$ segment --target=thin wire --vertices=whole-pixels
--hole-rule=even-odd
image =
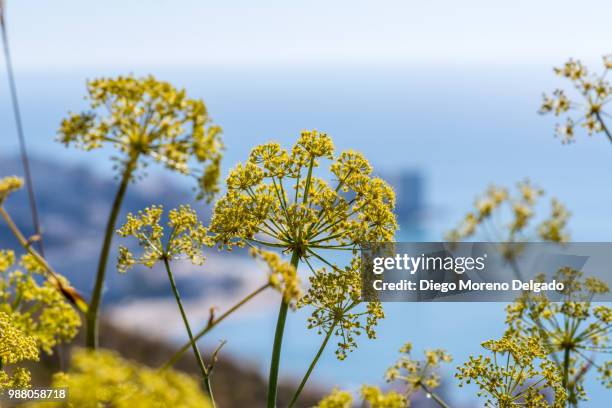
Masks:
[[[20,146],[20,152],[26,183],[30,207],[35,233],[40,254],[44,257],[44,250],[37,206],[34,191],[29,161],[19,105],[17,93],[16,83],[14,75],[4,14],[6,9],[4,0],[0,0],[0,28],[2,39],[6,64],[7,74],[11,95],[13,109]]]

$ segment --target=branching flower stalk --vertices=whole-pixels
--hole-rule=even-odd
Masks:
[[[345,272],[322,256],[327,251],[348,251],[356,256],[360,244],[392,240],[397,225],[393,211],[395,193],[382,179],[371,176],[372,168],[361,154],[350,151],[334,156],[333,142],[328,135],[314,131],[304,131],[290,152],[274,142],[255,147],[246,163],[237,165],[227,178],[227,193],[215,205],[210,230],[219,246],[230,249],[234,246],[270,247],[291,254],[291,264],[296,270],[302,261],[312,267],[310,260],[324,263],[337,277]],[[276,407],[278,376],[285,323],[292,299],[284,296],[279,308],[269,375],[267,408]],[[337,184],[332,188],[326,179],[318,176],[321,160],[331,160],[330,172]],[[382,310],[379,305],[366,311],[373,327],[377,318],[382,317]],[[355,315],[348,330],[361,328],[360,315]],[[345,310],[334,310],[344,315]],[[318,304],[327,303],[324,298]],[[375,333],[371,329],[370,338]]]
[[[204,328],[193,337],[197,341],[233,313],[235,312],[252,299],[267,289],[272,288],[278,290],[286,301],[290,303],[301,295],[301,290],[299,286],[299,280],[297,276],[297,272],[294,266],[282,260],[277,253],[256,248],[251,248],[250,252],[253,257],[260,259],[266,264],[268,271],[268,282],[250,293],[221,315],[215,318],[212,308],[209,320],[205,328]],[[161,369],[165,369],[175,364],[185,351],[189,349],[191,342],[186,342],[171,358]]]
[[[173,294],[177,303],[186,330],[199,368],[207,391],[214,407],[215,406],[209,371],[204,363],[191,329],[190,324],[183,306],[180,295],[173,276],[167,256],[164,254],[163,262],[166,270]]]
[[[210,199],[218,191],[217,182],[221,157],[222,144],[220,138],[221,129],[211,124],[203,101],[188,98],[185,91],[174,88],[171,84],[157,80],[151,76],[142,78],[121,77],[88,81],[88,96],[91,110],[76,114],[71,113],[67,119],[63,120],[59,132],[59,141],[68,146],[73,144],[87,151],[97,149],[109,144],[119,151],[119,157],[113,157],[121,174],[119,187],[114,199],[106,226],[87,318],[87,328],[86,343],[89,348],[97,348],[99,311],[102,299],[107,263],[115,227],[129,183],[134,180],[137,169],[147,166],[149,160],[160,163],[170,170],[198,179],[198,198]],[[200,165],[202,169],[193,168],[192,163]]]
[[[198,341],[217,326],[228,317],[238,310],[248,302],[267,289],[271,287],[271,283],[266,283],[255,290],[246,296],[219,316],[215,317],[213,312],[211,310],[211,316],[206,326],[194,335],[194,342]],[[187,341],[160,369],[167,369],[175,365],[185,352],[191,348],[192,341]]]
[[[178,290],[170,264],[172,260],[188,259],[195,265],[202,265],[205,259],[201,249],[205,246],[212,246],[213,242],[207,235],[207,230],[198,219],[195,211],[188,206],[182,206],[169,212],[168,221],[169,232],[166,236],[164,228],[160,223],[163,213],[162,207],[152,206],[140,212],[136,215],[128,214],[126,223],[116,232],[123,237],[133,236],[144,250],[136,259],[126,246],[120,246],[117,268],[124,273],[136,264],[141,264],[150,268],[160,262],[164,265],[172,291],[178,307],[195,357],[206,389],[214,408],[215,404],[210,378],[211,371],[204,362],[195,339]],[[162,243],[165,235],[166,244]]]

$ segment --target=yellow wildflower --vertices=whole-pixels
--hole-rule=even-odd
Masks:
[[[485,407],[545,407],[564,408],[567,398],[566,389],[562,386],[562,377],[558,366],[547,358],[549,351],[537,337],[519,337],[505,336],[498,340],[485,341],[482,346],[493,353],[493,358],[481,355],[477,358],[470,356],[469,361],[459,367],[456,376],[460,381],[460,386],[474,382],[480,389],[478,396],[486,398]],[[550,404],[546,398],[547,391],[553,392],[553,400]]]
[[[9,195],[15,191],[20,189],[23,185],[23,179],[15,176],[8,176],[0,179],[0,205],[2,205],[4,201]]]
[[[333,144],[328,135],[315,131],[304,131],[290,153],[274,142],[254,148],[246,164],[240,164],[232,170],[227,179],[228,192],[216,204],[210,228],[218,244],[230,248],[235,245],[242,246],[249,242],[278,247],[297,252],[301,259],[314,256],[321,250],[342,248],[355,250],[361,243],[391,241],[397,226],[393,212],[395,198],[392,189],[380,179],[371,176],[371,167],[362,155],[353,151],[345,152],[335,159],[333,155]],[[323,179],[313,174],[322,159],[332,160],[329,172],[338,179],[334,189]],[[264,236],[272,240],[266,242]]]
[[[562,203],[555,198],[551,200],[551,215],[539,223],[533,232],[528,228],[535,216],[535,208],[540,197],[544,195],[544,191],[532,185],[529,181],[525,180],[517,184],[517,193],[510,195],[506,189],[491,185],[484,195],[476,199],[475,210],[468,213],[456,228],[448,232],[444,237],[450,241],[457,241],[474,237],[481,230],[486,233],[495,232],[494,236],[486,235],[483,239],[509,242],[526,241],[536,234],[539,239],[551,242],[565,242],[569,240],[569,235],[566,231],[567,224],[570,214]],[[510,219],[506,225],[508,232],[500,231],[498,224],[493,222],[493,218],[498,219],[509,215]]]
[[[117,408],[142,408],[155,406],[164,407],[192,407],[207,408],[211,406],[208,399],[204,396],[197,381],[189,376],[172,370],[155,370],[130,361],[126,361],[114,352],[104,350],[94,351],[78,350],[73,354],[70,372],[55,374],[53,381],[53,386],[59,388],[65,387],[69,389],[68,403],[40,403],[41,407],[51,406],[90,407],[111,406]]]
[[[411,357],[412,343],[406,343],[400,350],[401,356],[396,363],[387,370],[385,377],[388,382],[401,381],[406,384],[406,390],[405,395],[409,398],[422,388],[428,393],[437,388],[440,384],[440,376],[435,370],[440,367],[440,363],[447,363],[452,361],[452,357],[443,349],[424,350],[425,357],[424,361],[415,360]]]
[[[610,100],[612,89],[611,85],[605,78],[607,73],[612,67],[610,56],[603,56],[603,62],[604,73],[599,76],[590,76],[585,66],[579,61],[571,59],[559,68],[555,68],[555,73],[571,82],[581,101],[575,101],[569,98],[564,90],[558,89],[554,91],[552,98],[544,94],[543,101],[539,112],[542,114],[553,113],[558,116],[571,112],[580,111],[575,117],[566,117],[565,124],[556,126],[556,135],[560,137],[562,143],[574,143],[574,128],[579,123],[588,131],[589,135],[603,133],[612,141],[612,135],[603,119],[609,115],[602,109]]]
[[[408,406],[409,402],[406,397],[393,390],[389,391],[386,393],[382,392],[378,387],[375,386],[363,385],[360,392],[364,402],[367,402],[370,408],[404,408]]]
[[[143,253],[136,258],[126,247],[120,245],[117,269],[123,273],[138,263],[150,268],[156,263],[164,259],[177,259],[186,258],[196,265],[202,265],[205,259],[201,247],[213,245],[206,229],[198,218],[196,213],[188,204],[169,211],[167,224],[169,232],[164,243],[164,227],[160,224],[164,209],[160,206],[150,206],[136,215],[128,214],[126,223],[116,232],[123,237],[134,236],[143,249]]]
[[[71,113],[68,118],[62,121],[59,133],[59,140],[66,145],[73,144],[86,150],[98,149],[107,144],[113,145],[123,157],[117,158],[121,165],[129,167],[130,172],[139,166],[139,158],[150,158],[170,169],[185,174],[193,175],[199,179],[199,197],[212,198],[212,194],[218,191],[217,181],[223,145],[220,138],[221,128],[210,124],[210,119],[203,100],[189,98],[184,89],[177,89],[167,82],[160,81],[151,76],[143,78],[135,78],[131,76],[121,76],[114,78],[93,79],[87,83],[91,110],[77,114]],[[204,167],[201,171],[190,168],[192,161]]]
[[[355,338],[363,332],[371,339],[376,338],[376,333],[374,329],[379,319],[385,318],[380,302],[368,302],[365,311],[355,313],[354,308],[361,302],[361,258],[355,257],[350,265],[342,270],[336,267],[328,271],[325,267],[319,270],[309,277],[310,287],[307,292],[298,302],[298,307],[312,306],[314,310],[312,316],[308,318],[308,328],[317,328],[319,334],[333,332],[339,339],[336,355],[338,359],[343,360],[347,357],[347,353],[354,350],[357,346]]]
[[[316,276],[311,279],[311,290],[299,301],[299,306],[314,306],[314,312],[308,327],[318,327],[320,333],[331,330],[342,338],[338,352],[338,358],[346,358],[346,352],[355,347],[354,336],[364,329],[371,338],[375,336],[373,327],[383,315],[380,303],[371,303],[363,313],[353,311],[360,299],[361,278],[356,261],[348,268],[340,268],[325,259],[326,252],[342,250],[352,252],[355,260],[360,246],[371,243],[392,241],[398,226],[394,214],[395,196],[393,190],[382,180],[372,176],[372,168],[363,155],[352,150],[335,155],[332,139],[326,134],[314,131],[303,131],[290,151],[283,149],[277,142],[254,147],[246,163],[237,165],[230,173],[227,179],[228,192],[215,204],[210,230],[219,247],[268,246],[292,254],[292,265],[297,266],[300,261],[307,263]],[[311,261],[324,263],[330,268],[315,273]],[[319,170],[325,161],[330,161],[328,175]],[[328,182],[330,178],[335,181],[333,185]]]
[[[348,392],[339,390],[335,387],[330,394],[326,396],[317,404],[316,408],[351,408],[353,405],[353,396]]]
[[[10,265],[4,269],[0,268],[0,306],[0,312],[11,315],[13,324],[26,334],[34,339],[37,346],[49,354],[58,343],[70,340],[75,337],[81,324],[80,316],[70,303],[69,304],[52,282],[45,279],[42,284],[37,283],[36,276],[45,276],[45,271],[30,255],[23,255],[20,264],[26,268],[26,273],[20,270],[11,270]],[[0,264],[3,257],[14,258],[11,251],[0,251]],[[68,287],[67,281],[63,280],[63,286]]]
[[[605,368],[610,362],[599,364],[589,355],[595,353],[606,354],[608,349],[608,336],[611,330],[610,325],[612,321],[612,308],[605,305],[592,306],[592,301],[595,295],[609,292],[607,284],[593,277],[584,278],[582,272],[569,268],[561,268],[554,278],[564,284],[563,296],[560,302],[552,302],[543,294],[526,293],[506,308],[507,315],[506,320],[508,326],[507,335],[516,336],[539,336],[548,347],[552,358],[562,369],[568,391],[568,401],[573,404],[586,397],[583,384],[586,372],[594,366],[600,373],[600,380],[605,384],[611,380],[605,375],[611,372]]]
[[[7,366],[26,361],[38,361],[39,355],[36,340],[32,337],[27,335],[14,324],[12,316],[0,310],[0,393],[3,389],[12,388],[25,388],[29,387],[30,379],[30,375],[28,371],[22,368],[17,368],[13,370],[12,374],[6,370]]]

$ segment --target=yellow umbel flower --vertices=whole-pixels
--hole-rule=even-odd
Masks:
[[[26,361],[38,361],[39,355],[36,340],[32,337],[27,335],[15,325],[12,316],[0,310],[0,394],[3,389],[12,388],[27,388],[30,384],[30,374],[26,369],[20,368],[15,368],[10,372],[6,370],[7,366]]]
[[[15,259],[14,251],[10,250],[0,250],[0,273],[6,272],[11,266],[13,266]]]
[[[11,316],[13,324],[25,334],[34,339],[36,346],[48,353],[59,343],[71,340],[75,337],[81,324],[81,320],[78,313],[50,280],[44,280],[42,284],[38,284],[37,277],[45,275],[45,270],[31,255],[23,255],[20,264],[25,268],[25,272],[18,269],[11,269],[14,258],[13,251],[0,251],[0,265],[5,263],[6,267],[0,267],[0,311]],[[58,279],[62,279],[62,286],[69,287],[68,282],[58,275]]]
[[[374,386],[364,385],[361,389],[360,393],[363,399],[368,405],[371,408],[404,408],[408,406],[409,402],[406,397],[393,390],[389,391],[386,393],[382,392],[378,387]]]
[[[563,243],[569,241],[569,235],[566,230],[567,224],[570,214],[563,204],[555,198],[551,198],[551,215],[530,228],[535,217],[535,209],[540,197],[544,196],[544,191],[526,180],[516,184],[516,193],[510,194],[506,188],[492,186],[481,196],[476,199],[475,209],[467,214],[457,227],[446,234],[445,239],[449,241],[457,241],[476,237],[480,231],[485,233],[484,239],[488,241],[499,241],[508,242],[527,241],[535,239],[551,242]],[[507,219],[504,223],[500,229],[499,219]],[[487,235],[493,232],[493,236]]]
[[[609,367],[612,362],[598,363],[595,358],[596,354],[606,355],[610,349],[608,337],[612,330],[612,308],[606,305],[592,305],[595,296],[609,292],[607,284],[593,277],[584,278],[582,272],[566,267],[557,272],[554,279],[565,284],[560,301],[551,302],[545,294],[526,293],[506,308],[508,329],[507,334],[513,336],[539,336],[549,348],[553,360],[562,370],[565,386],[568,390],[569,403],[575,404],[581,399],[587,399],[584,387],[585,374],[591,369],[598,369],[599,378],[606,388],[610,386],[611,380]],[[545,281],[541,275],[538,280]]]
[[[123,237],[134,236],[144,251],[136,258],[125,246],[120,246],[117,267],[119,271],[124,272],[130,269],[136,264],[141,264],[150,268],[165,257],[169,259],[189,259],[194,265],[202,265],[205,259],[201,249],[205,246],[212,246],[213,242],[207,234],[207,230],[199,220],[195,211],[188,204],[169,211],[167,225],[169,232],[164,243],[164,228],[161,224],[161,219],[163,215],[163,208],[159,206],[150,206],[136,215],[128,214],[126,223],[116,232]]]
[[[56,374],[53,380],[53,387],[66,387],[70,390],[67,404],[49,403],[39,404],[41,408],[49,406],[54,407],[64,406],[73,407],[93,408],[105,406],[117,408],[180,407],[208,408],[212,406],[202,392],[197,381],[189,376],[172,370],[155,370],[130,361],[126,361],[114,352],[104,350],[96,351],[77,350],[72,357],[71,368],[69,372]]]
[[[4,312],[0,312],[0,360],[3,365],[12,364],[27,360],[38,360],[38,350],[36,346],[36,342],[33,337],[25,335],[14,323],[12,316]]]
[[[347,150],[336,157],[332,140],[327,134],[314,131],[303,131],[290,151],[274,142],[258,146],[253,149],[246,163],[237,165],[227,177],[227,192],[215,205],[210,230],[219,246],[231,249],[235,246],[268,246],[290,254],[295,267],[301,261],[308,265],[316,277],[311,282],[312,288],[300,302],[301,306],[309,305],[314,307],[313,317],[309,320],[309,326],[319,328],[319,333],[334,333],[342,338],[337,356],[344,359],[347,351],[355,347],[354,336],[364,329],[371,338],[375,335],[373,328],[378,318],[383,316],[380,303],[371,303],[363,313],[353,311],[360,299],[361,279],[355,260],[349,268],[341,268],[325,259],[327,253],[340,250],[352,252],[355,259],[361,244],[392,241],[397,227],[394,211],[395,197],[392,188],[379,178],[372,176],[372,168],[362,154]],[[325,263],[328,269],[316,272],[311,261]],[[329,162],[329,171],[326,175],[321,168],[324,162]]]
[[[379,387],[368,385],[363,385],[360,390],[360,395],[364,403],[360,406],[371,408],[405,408],[410,406],[410,402],[407,398],[396,391],[392,390],[385,393]],[[353,407],[353,397],[350,392],[334,389],[331,393],[323,398],[315,408],[349,408]]]
[[[612,86],[605,78],[608,71],[612,68],[611,59],[609,55],[603,57],[603,73],[599,75],[591,75],[583,64],[579,61],[571,59],[566,62],[562,67],[554,69],[555,73],[571,82],[577,96],[581,100],[572,100],[564,90],[558,89],[553,92],[552,96],[543,95],[543,100],[539,113],[544,114],[553,113],[556,117],[572,112],[577,112],[574,117],[566,117],[565,124],[557,124],[556,129],[556,136],[560,138],[562,143],[566,144],[575,142],[575,128],[578,124],[585,128],[589,135],[604,133],[612,143],[612,135],[604,119],[610,115],[602,109],[610,100],[612,93]]]
[[[340,390],[335,387],[330,394],[326,396],[317,404],[316,408],[351,408],[353,405],[353,397],[350,392]]]
[[[493,358],[481,355],[477,358],[470,356],[469,361],[459,367],[456,377],[460,380],[460,387],[473,382],[481,388],[477,395],[485,398],[485,407],[509,408],[514,407],[541,407],[564,408],[567,400],[567,393],[562,384],[562,375],[558,366],[548,359],[549,351],[538,337],[520,337],[507,335],[498,340],[490,340],[482,343],[482,347],[492,352]],[[552,392],[554,401],[548,402],[546,396],[548,392]]]
[[[302,259],[315,256],[324,249],[357,249],[358,245],[370,242],[391,241],[397,228],[393,211],[395,200],[394,192],[383,180],[371,176],[371,167],[361,154],[352,151],[344,152],[338,157],[333,156],[333,144],[330,137],[316,131],[304,131],[290,152],[281,148],[278,143],[270,143],[254,148],[246,164],[240,164],[233,169],[227,179],[228,192],[216,204],[210,228],[218,244],[230,248],[235,245],[243,246],[248,242],[261,244],[296,252]],[[327,181],[314,175],[315,169],[320,166],[321,160],[331,160],[330,176],[337,180],[335,187],[330,186]]]
[[[414,360],[411,355],[412,349],[412,343],[405,343],[400,350],[401,356],[396,363],[387,370],[385,377],[388,382],[403,381],[406,386],[406,390],[405,394],[409,399],[418,391],[422,389],[427,393],[429,393],[440,385],[440,376],[435,370],[440,367],[440,363],[447,363],[452,361],[452,357],[445,350],[441,349],[425,350],[425,357],[424,361]]]
[[[23,185],[23,179],[15,176],[4,177],[4,178],[0,179],[0,205],[2,205],[4,201],[9,195],[15,191],[20,189]]]
[[[308,318],[308,328],[316,328],[319,334],[331,332],[340,338],[336,352],[337,359],[343,360],[347,357],[347,353],[353,351],[357,346],[355,337],[365,332],[370,339],[376,338],[375,327],[379,319],[384,318],[384,313],[380,302],[369,302],[364,311],[359,312],[353,311],[361,300],[361,258],[355,257],[350,266],[340,270],[336,268],[330,270],[322,268],[309,277],[310,287],[307,292],[298,302],[298,307],[310,306],[314,309],[312,316]]]
[[[143,78],[135,78],[131,76],[121,76],[114,78],[104,78],[88,81],[88,96],[91,110],[77,114],[71,113],[67,119],[63,120],[59,132],[59,140],[66,145],[75,145],[86,150],[101,148],[106,144],[112,144],[122,156],[117,158],[120,164],[130,167],[130,172],[139,166],[139,158],[150,158],[172,170],[197,177],[199,181],[199,196],[210,199],[214,193],[218,191],[217,180],[220,170],[221,151],[223,147],[220,137],[221,130],[219,126],[211,125],[207,110],[202,100],[188,98],[185,89],[177,89],[167,82],[160,81],[151,76]],[[203,166],[203,170],[191,169],[192,163]]]

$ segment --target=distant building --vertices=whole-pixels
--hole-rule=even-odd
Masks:
[[[405,170],[395,173],[386,173],[379,176],[394,187],[396,194],[396,212],[398,217],[398,221],[402,227],[416,227],[420,223],[424,208],[424,179],[422,173],[417,170]]]

